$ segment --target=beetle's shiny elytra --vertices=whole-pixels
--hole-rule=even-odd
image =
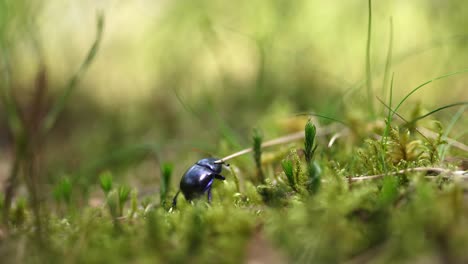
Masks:
[[[219,159],[213,158],[205,158],[200,160],[187,170],[183,176],[180,183],[180,190],[176,195],[173,200],[173,206],[175,206],[177,197],[180,192],[182,192],[187,201],[197,198],[207,193],[207,197],[209,202],[211,202],[211,189],[214,179],[225,180],[225,178],[220,174],[222,170],[222,164],[214,163]]]

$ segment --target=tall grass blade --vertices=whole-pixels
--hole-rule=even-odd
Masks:
[[[257,177],[261,183],[265,183],[265,179],[261,164],[262,146],[263,137],[259,130],[255,129],[253,133],[253,149],[254,153],[253,154],[256,166],[257,172]]]
[[[455,124],[463,114],[467,107],[466,105],[465,105],[461,107],[453,117],[450,122],[442,137],[443,140],[445,140],[454,127]],[[440,159],[443,161],[445,158],[445,156],[450,145],[449,144],[445,144],[445,145],[440,146]]]
[[[389,40],[387,53],[384,71],[384,74],[382,86],[382,91],[383,101],[387,100],[386,99],[386,93],[388,78],[389,72],[392,64],[393,46],[393,21],[392,17],[390,17],[389,24],[390,29],[389,30]],[[393,79],[393,74],[392,76],[392,81]]]
[[[410,121],[408,122],[411,124],[413,124],[418,121],[435,113],[445,109],[457,106],[464,105],[468,105],[468,102],[457,102],[459,103],[455,103],[443,106],[431,111],[428,113],[421,116],[417,117]],[[462,109],[464,109],[463,107]]]
[[[456,75],[468,72],[468,69],[464,69],[459,71],[458,71],[439,76],[435,78],[425,82],[421,84],[408,93],[398,104],[393,111],[393,114],[398,111],[401,106],[410,96],[423,87],[435,81],[443,79]]]
[[[372,18],[372,1],[368,0],[368,24],[367,35],[366,56],[366,75],[367,93],[367,97],[369,110],[372,117],[376,116],[375,115],[375,112],[373,102],[373,95],[372,82],[371,61],[370,54],[371,44],[371,40]]]
[[[72,77],[69,81],[64,90],[61,96],[57,99],[45,118],[44,122],[42,125],[42,134],[47,134],[54,125],[58,117],[63,110],[69,99],[72,93],[76,88],[81,79],[91,64],[94,60],[101,42],[104,25],[104,15],[100,12],[97,17],[97,22],[96,29],[97,27],[96,37],[85,59],[76,73]]]

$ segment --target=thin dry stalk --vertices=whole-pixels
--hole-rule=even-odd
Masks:
[[[447,178],[455,177],[463,179],[468,179],[468,174],[467,176],[468,171],[453,171],[448,169],[433,167],[417,167],[419,168],[414,168],[406,169],[388,173],[372,175],[353,177],[348,177],[348,179],[352,182],[357,182],[362,181],[379,179],[384,177],[385,176],[397,175],[402,174],[409,172],[434,172],[438,174],[439,175],[443,173],[447,175],[443,176]],[[434,176],[430,176],[428,177],[432,177]]]
[[[305,134],[303,130],[298,132],[292,133],[285,136],[274,139],[264,142],[261,146],[262,150],[264,148],[288,143],[305,138]],[[226,161],[239,156],[252,152],[254,150],[251,148],[247,148],[242,150],[215,161],[215,163],[225,163]],[[324,127],[323,129],[317,130],[317,135],[321,136],[322,135],[326,135],[332,133],[330,127]]]

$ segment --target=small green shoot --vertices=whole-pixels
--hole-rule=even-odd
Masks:
[[[236,170],[232,164],[230,167],[229,165],[229,169],[233,178],[236,188],[236,192],[240,194],[241,193],[239,179],[237,175]]]
[[[305,158],[307,163],[309,164],[312,160],[314,154],[317,147],[315,144],[316,129],[315,125],[309,119],[305,126],[305,139],[304,144]]]
[[[119,211],[119,216],[122,216],[123,214],[123,210],[125,205],[129,199],[130,197],[130,189],[129,187],[125,185],[121,185],[118,189],[118,193]]]
[[[386,99],[386,89],[388,85],[388,76],[392,65],[393,49],[393,19],[394,18],[390,17],[389,22],[389,41],[387,53],[383,79],[382,87],[382,91],[383,101],[387,100]]]
[[[392,113],[391,109],[392,105],[393,95],[394,73],[393,72],[392,75],[390,83],[389,97],[388,112],[385,129],[381,140],[381,145],[383,149],[383,150],[380,154],[382,166],[385,172],[387,172],[387,168],[385,158],[387,150],[386,147],[387,143],[387,139],[391,129]]]
[[[161,166],[161,174],[160,193],[160,202],[163,207],[166,203],[167,195],[169,191],[171,179],[171,177],[173,170],[173,164],[169,163],[163,163]]]
[[[293,164],[291,160],[289,159],[284,159],[281,164],[284,172],[288,180],[289,184],[293,190],[297,192],[298,191],[296,185],[295,179],[294,177]]]
[[[262,146],[263,136],[258,129],[254,129],[253,134],[253,154],[256,166],[257,175],[257,179],[262,183],[265,183],[265,179],[261,164]]]
[[[368,102],[369,111],[370,111],[372,117],[374,117],[375,113],[373,101],[372,77],[371,66],[371,57],[370,53],[371,47],[371,40],[372,18],[372,1],[368,0],[368,24],[367,35],[366,56],[366,78]]]
[[[53,195],[56,200],[60,202],[61,201],[65,202],[68,206],[70,204],[71,200],[72,188],[72,184],[69,179],[68,177],[63,177],[58,183],[55,187],[53,191]]]
[[[304,149],[305,157],[307,168],[308,175],[309,177],[307,186],[309,191],[313,193],[317,193],[320,183],[320,172],[319,174],[320,169],[317,163],[313,161],[313,157],[315,153],[317,146],[315,143],[316,129],[315,125],[309,119],[305,126],[305,134]]]
[[[102,173],[101,174],[99,178],[101,188],[106,195],[106,197],[111,190],[113,185],[112,173],[110,171],[106,171]]]
[[[297,193],[302,193],[305,191],[305,187],[308,181],[307,176],[303,173],[300,159],[298,154],[296,150],[291,150],[291,151],[287,159],[284,159],[281,164],[283,169],[284,174],[285,174],[288,181],[290,187]]]
[[[160,242],[161,238],[161,228],[158,219],[157,211],[153,210],[150,210],[146,215],[147,238],[148,241],[152,246],[157,247]]]
[[[391,205],[397,198],[398,196],[398,177],[392,176],[385,176],[383,179],[383,184],[379,195],[378,202],[379,202],[381,207],[384,208]]]
[[[133,218],[135,215],[138,209],[138,191],[137,189],[133,189],[131,193],[131,205],[130,218]]]
[[[110,214],[112,218],[114,226],[115,231],[119,232],[123,229],[122,228],[118,219],[120,215],[121,217],[119,202],[119,194],[117,190],[113,189],[109,191],[106,197],[106,202],[108,206]]]

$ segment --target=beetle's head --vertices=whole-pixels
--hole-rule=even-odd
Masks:
[[[200,160],[195,164],[208,168],[213,172],[217,174],[221,173],[222,169],[222,163],[216,163],[214,162],[220,159],[214,158],[205,158]]]

